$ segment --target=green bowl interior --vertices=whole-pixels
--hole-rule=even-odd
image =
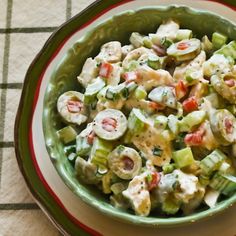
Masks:
[[[204,209],[189,216],[169,217],[170,218],[156,217],[141,217],[133,215],[133,213],[123,211],[115,208],[110,205],[107,197],[99,192],[95,187],[91,186],[85,185],[78,180],[75,175],[71,165],[63,152],[63,146],[56,135],[56,131],[64,125],[57,113],[56,106],[57,99],[59,95],[66,91],[71,90],[83,91],[83,89],[78,83],[76,77],[80,72],[83,65],[87,57],[95,56],[99,51],[101,45],[112,40],[117,40],[127,45],[130,34],[135,31],[145,34],[156,31],[159,24],[164,20],[171,18],[179,21],[182,28],[188,28],[193,30],[198,38],[206,34],[210,36],[213,32],[218,31],[229,36],[231,39],[236,38],[236,27],[230,22],[209,12],[203,11],[198,11],[186,7],[170,6],[168,7],[148,7],[140,9],[136,11],[129,11],[123,12],[110,18],[98,25],[91,31],[76,42],[67,52],[64,57],[55,68],[45,93],[44,104],[43,125],[46,145],[49,153],[59,174],[69,188],[83,200],[98,209],[102,212],[115,218],[128,222],[137,224],[154,226],[161,225],[173,225],[191,222],[208,216],[221,211],[233,203],[236,199],[236,194],[229,199],[222,200],[215,209],[208,210]]]

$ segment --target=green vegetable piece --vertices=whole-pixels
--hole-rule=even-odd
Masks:
[[[228,196],[232,194],[236,189],[236,177],[231,175],[227,175],[218,173],[216,173],[213,177],[209,185],[214,189],[219,191],[223,194]]]
[[[215,150],[203,159],[200,162],[200,167],[203,174],[203,175],[208,176],[209,176],[213,173],[212,172],[219,169],[223,161],[227,158],[225,154],[218,149]]]
[[[77,135],[77,133],[75,129],[71,126],[66,126],[68,127],[65,127],[61,129],[58,132],[57,130],[57,134],[61,141],[65,144],[69,143],[75,140]]]
[[[85,105],[89,105],[95,101],[96,99],[96,97],[99,91],[105,86],[105,82],[103,81],[104,80],[98,77],[94,82],[88,85],[84,94],[84,103]]]
[[[158,147],[154,147],[152,151],[153,153],[153,155],[157,156],[161,156],[163,152],[163,150]]]
[[[203,50],[207,53],[208,53],[208,54],[212,52],[213,46],[212,42],[210,41],[207,35],[205,35],[204,37],[203,35],[202,41],[202,45],[201,43],[202,49]]]
[[[191,131],[191,129],[195,126],[199,125],[205,120],[206,116],[206,112],[204,111],[193,111],[186,116],[179,122],[179,126],[180,132],[187,132]]]
[[[180,208],[180,204],[176,203],[174,200],[169,197],[162,203],[162,211],[167,214],[169,215],[173,215],[177,213],[178,212]]]
[[[127,147],[120,145],[109,154],[108,159],[108,163],[109,167],[116,175],[122,179],[128,180],[133,178],[140,173],[142,166],[142,160],[140,156],[136,150],[132,148]]]
[[[142,86],[138,86],[135,91],[134,95],[136,99],[141,100],[142,99],[146,99],[147,95],[147,93],[144,87]]]
[[[192,69],[188,69],[184,74],[184,78],[185,80],[188,84],[189,85],[193,85],[198,83],[200,78],[202,77],[202,75],[200,71],[197,71]]]
[[[64,148],[64,152],[67,156],[71,154],[71,153],[75,153],[76,151],[76,145],[72,144],[74,145],[65,146]]]
[[[143,44],[144,36],[136,32],[133,32],[131,35],[129,40],[132,45],[136,48],[138,48],[142,46],[143,46]]]
[[[229,110],[235,117],[236,115],[236,105],[229,105],[228,107],[227,105],[227,110]]]
[[[172,164],[165,164],[162,168],[164,174],[168,174],[173,172],[175,170],[176,166],[174,163],[170,163]]]
[[[128,94],[130,94],[134,91],[135,91],[138,86],[135,82],[131,82],[127,84],[126,87],[128,91]]]
[[[68,160],[73,164],[74,164],[77,157],[76,153],[70,153],[68,156]]]
[[[193,59],[194,58],[200,53],[201,48],[201,44],[200,40],[196,39],[197,38],[193,38],[188,40],[183,40],[173,44],[167,49],[167,54],[170,56],[174,57],[177,62],[180,62]]]
[[[215,51],[214,54],[221,54],[225,56],[226,57],[230,57],[234,59],[235,61],[236,57],[236,41],[232,41],[226,45],[222,46],[219,50]]]
[[[161,61],[159,57],[154,55],[150,55],[148,58],[147,65],[148,63],[148,66],[155,70],[157,70],[161,68]]]
[[[116,86],[110,86],[106,91],[106,98],[110,100],[113,100],[114,101],[119,99],[123,97],[127,97],[126,94],[128,92],[126,87],[125,83],[121,83],[123,84],[120,84]]]
[[[88,156],[92,147],[93,146],[89,144],[88,141],[87,137],[83,137],[79,135],[76,138],[76,153],[80,156]]]
[[[97,166],[92,163],[88,162],[82,158],[78,156],[76,159],[75,164],[75,170],[78,177],[83,181],[88,184],[96,184],[101,181],[101,177],[100,177],[96,175],[97,171]]]
[[[200,175],[199,177],[199,181],[202,186],[207,186],[210,182],[210,177],[205,175]]]
[[[147,36],[146,35],[143,39],[143,46],[147,48],[152,48],[153,43],[152,43],[151,39]]]
[[[180,41],[185,39],[189,39],[192,38],[193,32],[192,34],[192,30],[186,29],[179,29],[177,32],[176,37],[176,41]]]
[[[89,159],[89,161],[97,166],[98,166],[98,170],[99,174],[104,174],[107,172],[108,168],[108,164],[107,162],[109,153],[111,152],[113,148],[113,144],[110,142],[103,140],[99,138],[96,138],[94,141],[91,151]]]
[[[184,149],[173,152],[173,158],[175,162],[177,168],[182,168],[190,165],[194,163],[194,159],[191,148],[189,147],[188,147],[184,148]]]
[[[169,86],[158,86],[158,87],[154,89],[149,93],[148,97],[149,99],[165,106],[167,106],[174,109],[177,108],[177,101],[173,88]]]
[[[167,38],[168,37],[165,37],[161,39],[161,45],[166,48],[170,47],[173,43],[173,41],[172,40]]]
[[[224,44],[225,45],[228,39],[226,36],[220,33],[216,32],[215,31],[212,35],[212,43],[214,48],[217,49],[221,48]]]
[[[147,118],[146,119],[145,114],[142,110],[135,108],[134,107],[130,113],[128,120],[128,127],[133,133],[138,134],[144,131],[149,125]]]
[[[155,128],[163,130],[166,129],[168,121],[168,118],[166,116],[162,115],[158,115],[158,117],[157,115],[154,121],[154,126]]]
[[[179,133],[179,121],[177,117],[171,114],[171,115],[168,116],[168,121],[167,123],[168,127],[173,134],[176,135]]]
[[[113,183],[115,184],[111,185],[111,190],[114,194],[115,195],[122,193],[125,189],[127,189],[128,184],[123,182],[119,182],[117,183]]]

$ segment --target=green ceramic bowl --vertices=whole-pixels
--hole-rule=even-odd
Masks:
[[[229,36],[232,39],[236,38],[236,26],[231,22],[212,13],[204,11],[198,11],[190,8],[178,6],[170,6],[168,7],[142,8],[135,11],[128,11],[120,13],[110,18],[99,24],[83,37],[79,39],[73,45],[65,54],[63,60],[59,61],[52,74],[48,88],[45,93],[43,123],[45,140],[49,154],[53,156],[53,160],[55,167],[67,186],[84,201],[97,209],[103,213],[117,219],[130,223],[148,226],[170,226],[184,224],[196,221],[200,219],[206,218],[224,210],[236,201],[236,194],[229,198],[220,202],[215,208],[211,209],[202,208],[193,214],[188,216],[178,216],[165,218],[152,215],[148,217],[135,216],[132,212],[124,211],[115,208],[110,205],[107,197],[99,192],[96,187],[85,185],[76,178],[73,168],[63,152],[63,147],[55,132],[63,126],[56,110],[56,104],[58,96],[67,90],[73,90],[84,91],[77,82],[76,77],[80,72],[83,65],[87,57],[94,56],[99,52],[100,46],[106,42],[113,40],[117,40],[123,43],[128,43],[128,39],[131,33],[135,31],[145,34],[156,31],[158,25],[164,20],[171,18],[179,21],[182,28],[187,28],[192,29],[195,34],[200,37],[206,34],[210,36],[213,32],[218,31]]]

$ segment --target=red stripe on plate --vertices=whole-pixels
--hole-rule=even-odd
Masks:
[[[65,38],[49,60],[46,66],[40,76],[39,80],[37,84],[36,90],[33,102],[33,107],[31,117],[30,128],[29,137],[30,151],[34,167],[42,183],[51,196],[52,196],[57,203],[64,212],[66,216],[68,216],[71,221],[92,235],[97,236],[101,236],[103,235],[93,229],[84,224],[77,219],[69,212],[56,194],[51,188],[44,177],[37,162],[34,149],[33,136],[32,127],[33,121],[33,117],[35,110],[36,105],[38,101],[39,94],[42,81],[45,73],[48,67],[58,54],[69,38],[82,29],[88,26],[89,25],[101,16],[103,15],[112,9],[129,2],[134,1],[132,0],[125,0],[121,2],[113,5],[107,8],[98,14],[89,21],[82,25],[81,27],[66,38]]]

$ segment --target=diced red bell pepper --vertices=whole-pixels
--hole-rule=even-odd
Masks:
[[[225,84],[230,87],[234,87],[236,85],[236,81],[233,79],[228,79],[230,80],[225,80]]]
[[[108,118],[104,118],[102,121],[102,128],[107,131],[110,132],[114,131],[115,128],[116,130],[117,124],[117,120],[113,119],[115,118],[106,117]]]
[[[134,167],[134,161],[130,158],[128,156],[124,156],[122,159],[122,161],[124,165],[124,170],[132,170]]]
[[[147,180],[148,190],[150,191],[156,187],[157,187],[157,186],[160,181],[161,177],[159,173],[155,171],[156,172],[152,172],[151,175],[150,179],[148,176]]]
[[[94,131],[91,131],[87,137],[87,140],[88,144],[92,145],[95,137],[96,136]]]
[[[109,63],[103,62],[100,67],[99,76],[106,78],[110,78],[109,77],[113,69],[113,66]]]
[[[183,101],[183,108],[185,112],[190,112],[194,111],[198,109],[198,104],[197,99],[193,96],[191,97],[190,97],[187,99]]]
[[[166,107],[156,102],[151,101],[150,100],[148,104],[149,106],[149,107],[155,110],[162,110]]]
[[[185,96],[187,92],[187,88],[183,81],[181,80],[179,80],[177,84],[175,86],[175,90],[176,96],[178,100]]]
[[[68,111],[72,113],[76,113],[80,112],[83,106],[83,103],[81,101],[69,100],[67,103],[67,107]]]
[[[200,129],[192,133],[187,134],[184,139],[185,144],[188,146],[197,146],[201,145],[203,141],[203,137],[205,133],[205,130],[200,127]]]
[[[227,117],[224,119],[224,123],[227,134],[232,134],[233,130],[233,124],[232,120]]]
[[[189,43],[185,42],[181,42],[177,44],[177,49],[180,50],[184,50],[188,48],[190,46]]]
[[[137,81],[138,77],[138,76],[137,72],[131,71],[132,72],[127,72],[123,73],[123,76],[121,76],[125,79],[126,83],[129,83],[133,81]]]

